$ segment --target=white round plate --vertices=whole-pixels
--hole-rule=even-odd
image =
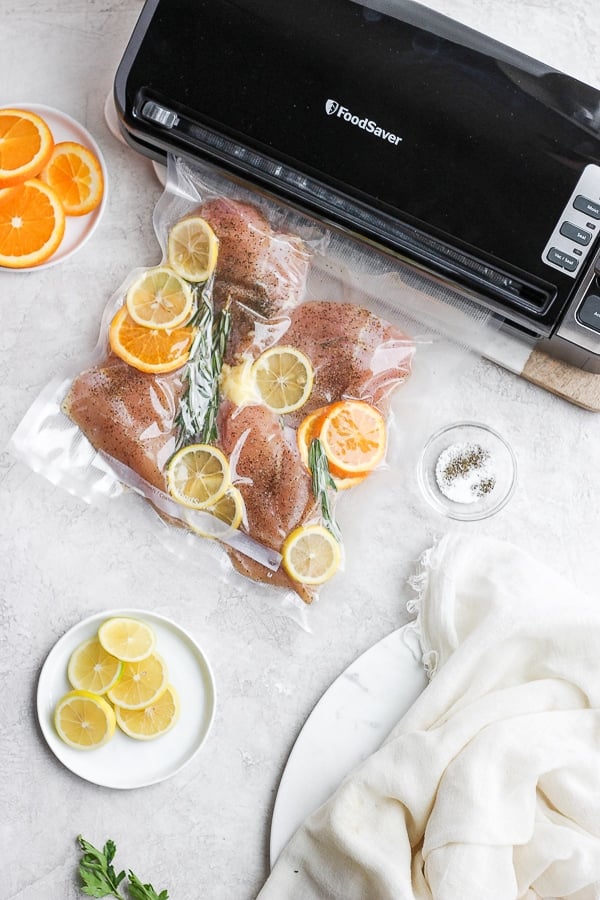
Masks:
[[[422,664],[415,630],[409,624],[392,633],[365,652],[336,679],[319,701],[306,721],[294,745],[281,778],[273,813],[270,838],[270,862],[272,867],[281,851],[304,820],[331,796],[348,773],[378,749],[428,683]]]
[[[67,216],[64,236],[57,250],[48,260],[38,266],[22,268],[0,267],[4,271],[17,273],[38,271],[55,265],[64,261],[83,246],[89,240],[99,223],[106,205],[108,192],[108,179],[106,165],[98,144],[88,131],[74,119],[59,110],[44,105],[25,103],[4,104],[0,108],[23,109],[37,114],[42,117],[52,132],[55,143],[66,141],[75,141],[85,146],[95,154],[100,164],[104,180],[104,190],[102,199],[98,207],[87,215],[79,216]]]
[[[147,611],[131,609],[117,609],[96,614],[80,622],[60,638],[48,655],[40,673],[37,694],[37,713],[42,732],[52,752],[70,770],[87,781],[103,786],[118,789],[136,788],[160,782],[172,776],[189,763],[204,743],[214,718],[216,695],[213,675],[208,661],[193,637],[171,620]],[[180,716],[174,727],[163,736],[149,741],[138,741],[127,736],[117,728],[112,739],[104,747],[88,751],[71,748],[58,737],[53,724],[54,709],[59,699],[72,688],[67,679],[67,664],[73,650],[85,640],[95,635],[102,622],[114,616],[129,616],[143,620],[153,628],[157,639],[156,648],[168,666],[170,682],[178,692],[180,703]]]

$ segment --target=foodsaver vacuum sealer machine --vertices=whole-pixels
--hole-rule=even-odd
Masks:
[[[535,60],[409,0],[304,0],[300,6],[285,0],[147,0],[115,77],[115,102],[122,132],[129,145],[163,163],[169,153],[208,161],[318,217],[364,239],[466,294],[503,319],[504,327],[536,340],[545,351],[591,372],[600,372],[600,92]]]

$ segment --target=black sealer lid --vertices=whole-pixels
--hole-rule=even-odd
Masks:
[[[463,280],[466,287],[487,292],[491,305],[508,311],[540,333],[550,333],[578,281],[545,264],[541,255],[585,166],[600,163],[599,92],[407,0],[379,3],[395,10],[397,18],[347,0],[303,0],[302,5],[273,0],[148,0],[117,74],[115,96],[126,134],[141,150],[157,157],[169,150],[210,158],[212,152],[195,125],[247,150],[242,169],[273,188],[278,165],[336,193],[391,224],[384,236],[364,217],[362,224],[339,206],[320,205],[328,217],[376,239],[385,246],[406,252],[431,269]],[[301,178],[280,184],[282,195],[303,200],[309,210],[319,212],[318,192],[302,198]],[[175,114],[170,124],[146,114],[153,106]],[[271,162],[269,173],[252,170],[252,153]],[[230,153],[224,164],[236,169],[235,156]]]

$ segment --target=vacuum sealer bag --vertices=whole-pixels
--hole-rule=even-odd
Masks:
[[[205,167],[171,157],[167,185],[155,208],[154,225],[163,258],[150,270],[134,269],[107,303],[96,348],[78,368],[49,384],[27,413],[11,440],[12,451],[33,469],[92,504],[133,491],[151,507],[149,520],[172,551],[202,565],[215,558],[227,578],[243,576],[246,589],[277,588],[286,605],[302,611],[344,563],[344,540],[336,516],[350,494],[366,496],[370,482],[416,451],[428,414],[469,356],[468,346],[494,327],[485,312],[398,262]]]

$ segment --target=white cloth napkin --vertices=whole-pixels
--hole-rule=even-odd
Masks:
[[[425,555],[419,576],[416,626],[432,677],[426,689],[397,725],[383,746],[348,776],[334,795],[302,825],[280,856],[259,896],[260,900],[410,900],[510,900],[537,898],[600,899],[600,601],[588,600],[551,571],[514,546],[491,539],[448,535]]]

